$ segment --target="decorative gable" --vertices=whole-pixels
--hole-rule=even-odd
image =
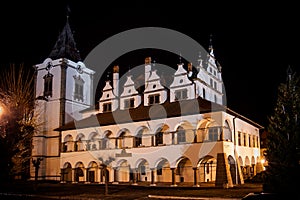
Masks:
[[[124,109],[135,108],[140,105],[141,101],[141,97],[138,93],[138,92],[135,87],[134,83],[132,80],[131,76],[127,76],[127,80],[124,85],[124,89],[123,92],[120,97],[120,109]]]
[[[106,81],[106,84],[104,88],[103,89],[102,95],[99,101],[99,109],[100,113],[107,112],[115,111],[118,107],[118,100],[114,93],[113,94],[113,89],[111,85],[110,86],[110,81]]]
[[[178,101],[183,100],[191,99],[195,98],[195,91],[193,82],[189,80],[187,72],[183,67],[183,64],[178,64],[178,68],[174,75],[174,78],[172,83],[170,86],[170,102]]]
[[[146,83],[146,87],[144,91],[144,105],[147,106],[155,104],[161,104],[165,102],[167,98],[167,92],[160,82],[160,78],[157,74],[155,69],[151,74],[147,82]]]

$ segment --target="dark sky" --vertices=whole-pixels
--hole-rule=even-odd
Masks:
[[[162,4],[163,1],[131,1],[127,2],[109,1],[65,1],[15,2],[11,1],[1,5],[0,20],[1,29],[0,34],[0,42],[1,56],[0,65],[1,69],[8,67],[10,63],[24,63],[27,68],[31,68],[32,65],[40,63],[48,56],[56,41],[58,36],[66,21],[66,8],[68,4],[71,11],[69,20],[79,50],[83,59],[93,48],[104,40],[120,32],[134,28],[151,26],[169,28],[185,34],[194,39],[207,49],[210,35],[213,34],[213,43],[216,57],[222,66],[223,78],[225,84],[228,107],[264,126],[267,124],[267,116],[271,115],[276,96],[277,88],[280,82],[284,82],[286,77],[286,69],[290,65],[294,71],[299,71],[299,25],[300,13],[296,4],[286,1],[278,3],[266,4],[252,2],[238,3],[227,3],[219,4],[212,1],[181,1],[172,1]],[[132,59],[132,64],[141,64],[145,61],[143,53],[138,56],[128,55],[126,59],[117,61],[119,65],[126,66],[128,61]],[[158,56],[159,61],[165,59]],[[177,63],[178,59],[170,62]]]

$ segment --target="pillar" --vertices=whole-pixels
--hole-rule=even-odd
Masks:
[[[156,186],[155,181],[155,168],[151,168],[151,182],[150,186]]]
[[[193,168],[194,174],[194,182],[193,187],[199,187],[198,181],[197,178],[197,167],[195,167]]]
[[[118,167],[113,168],[114,172],[113,170],[114,179],[113,184],[118,184]]]
[[[77,183],[76,179],[75,181],[75,176],[76,168],[72,168],[72,183]]]
[[[177,186],[176,183],[175,176],[175,172],[176,168],[171,168],[172,178],[172,182],[171,187],[176,187]]]
[[[133,184],[131,185],[138,185],[137,182],[137,170],[135,167],[133,170],[132,168],[133,176]]]
[[[218,153],[217,156],[217,162],[216,177],[215,186],[218,187],[233,187],[233,184],[231,176],[230,169],[228,162],[228,159],[226,153]]]

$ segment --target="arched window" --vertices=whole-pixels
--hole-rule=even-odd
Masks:
[[[184,128],[180,126],[179,128],[178,126],[177,133],[177,139],[178,143],[186,142],[186,132]]]
[[[155,146],[157,146],[161,144],[163,144],[163,133],[161,129],[156,133],[155,138]]]
[[[229,124],[227,120],[225,120],[225,124],[223,129],[224,139],[226,141],[232,141],[232,135],[231,130]]]
[[[136,135],[134,138],[134,147],[138,147],[142,145],[142,139],[143,129],[141,129]]]

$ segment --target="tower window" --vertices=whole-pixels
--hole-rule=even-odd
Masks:
[[[75,84],[74,95],[74,99],[79,101],[83,101],[83,96],[84,80],[79,76],[73,76],[74,78]]]
[[[103,112],[111,112],[112,108],[111,103],[107,103],[103,104]]]
[[[217,89],[217,84],[218,83],[214,82],[214,88]]]
[[[160,95],[158,94],[154,94],[156,95],[149,95],[149,105],[158,104],[159,104],[160,100],[159,102],[160,98]]]
[[[48,74],[47,74],[43,77],[44,79],[44,96],[47,97],[52,97],[52,92],[53,76],[52,74],[48,72]]]
[[[182,100],[189,98],[187,96],[187,89],[182,89],[184,90],[179,90],[175,91],[175,100],[179,101]]]
[[[203,87],[203,99],[205,99],[206,98],[205,89]]]
[[[213,81],[214,80],[210,79],[210,84],[213,88]]]
[[[124,102],[124,108],[126,109],[130,108],[134,108],[134,98],[129,98],[131,99],[125,99]]]

